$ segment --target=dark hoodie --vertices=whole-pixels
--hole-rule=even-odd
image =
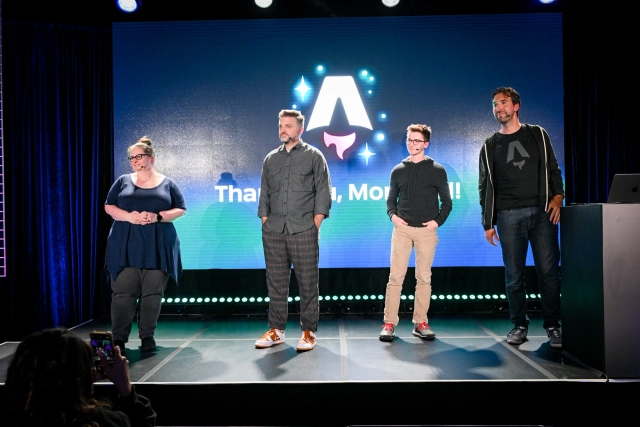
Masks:
[[[441,226],[446,220],[452,209],[452,201],[449,188],[447,174],[443,166],[426,155],[423,161],[416,163],[411,162],[410,157],[406,158],[392,170],[390,178],[390,187],[387,202],[387,213],[390,218],[395,214],[413,227],[424,227],[423,223],[434,220]]]

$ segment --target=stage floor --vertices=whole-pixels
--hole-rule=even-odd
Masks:
[[[540,318],[532,317],[527,341],[516,347],[505,342],[512,325],[504,314],[481,313],[477,314],[432,314],[429,322],[438,336],[431,342],[412,336],[410,315],[402,315],[393,343],[381,342],[378,337],[382,324],[381,315],[322,315],[319,324],[316,349],[306,352],[297,352],[295,346],[300,334],[298,316],[290,316],[284,344],[266,349],[255,349],[254,342],[268,329],[266,316],[206,317],[161,315],[156,333],[157,351],[142,354],[135,324],[127,348],[131,377],[139,392],[152,397],[161,425],[455,425],[499,425],[547,425],[559,425],[571,404],[582,412],[590,410],[590,405],[614,404],[618,390],[624,394],[638,391],[638,381],[621,381],[625,388],[612,389],[610,379],[560,349],[551,348]],[[8,363],[17,343],[0,344],[0,382],[5,382]],[[74,328],[75,333],[87,338],[91,330],[110,330],[110,323],[107,319],[92,321]],[[514,399],[522,401],[522,412],[513,408]],[[278,411],[288,412],[290,416],[277,416]],[[97,390],[106,390],[110,383],[106,383]],[[446,417],[440,411],[452,411]],[[573,421],[581,418],[574,412]],[[525,415],[524,411],[541,415]],[[269,408],[276,401],[280,406]]]

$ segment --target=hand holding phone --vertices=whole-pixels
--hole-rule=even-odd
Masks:
[[[99,381],[106,378],[112,381],[121,396],[127,396],[132,391],[132,386],[129,374],[129,361],[121,353],[119,348],[114,346],[113,342],[113,338],[110,332],[102,332],[94,331],[91,335],[91,343],[95,353],[96,376],[93,381]],[[104,362],[109,366],[103,366]]]
[[[114,351],[113,337],[111,332],[107,331],[108,332],[92,331],[90,335],[91,344],[94,350],[94,358],[96,370],[101,374],[105,373],[103,364],[99,355],[99,350],[105,355],[109,364],[113,365]]]

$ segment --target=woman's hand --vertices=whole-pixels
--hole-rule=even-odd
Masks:
[[[115,345],[114,350],[113,364],[109,363],[105,354],[101,349],[96,350],[98,356],[99,356],[103,366],[104,374],[100,374],[96,371],[94,374],[94,381],[104,379],[109,379],[114,385],[121,396],[127,396],[131,391],[132,387],[129,375],[129,361],[122,355],[119,347]]]
[[[159,222],[158,219],[158,214],[154,212],[147,212],[145,211],[140,214],[143,216],[144,224],[151,224]]]
[[[157,214],[153,212],[139,212],[135,211],[131,213],[132,215],[132,219],[131,223],[141,225],[146,225],[151,224],[157,222]]]
[[[144,225],[149,223],[148,216],[146,212],[141,213],[137,211],[128,212],[114,205],[105,205],[105,209],[106,213],[110,215],[115,221],[124,221],[128,222],[132,224]]]
[[[148,217],[145,212],[139,213],[141,212],[133,211],[129,213],[128,223],[129,222],[138,225],[145,225],[149,223],[148,221]]]

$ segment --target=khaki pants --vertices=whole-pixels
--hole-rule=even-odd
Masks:
[[[431,295],[431,270],[438,238],[436,229],[428,229],[424,227],[412,227],[404,225],[394,225],[391,242],[390,275],[386,290],[386,294],[384,314],[384,322],[397,326],[399,320],[398,315],[401,293],[412,249],[415,247],[415,273],[416,281],[413,319],[413,323],[417,324],[428,321],[427,313],[429,308]]]

